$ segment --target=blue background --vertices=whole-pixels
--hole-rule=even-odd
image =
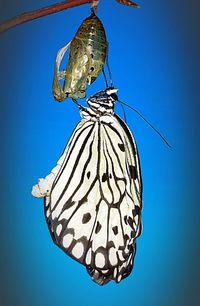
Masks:
[[[113,0],[108,1],[102,0],[99,9],[99,16],[103,21],[109,43],[109,58],[115,86],[119,88],[119,97],[140,111],[159,129],[172,145],[172,149],[168,148],[154,132],[135,114],[130,110],[126,110],[128,124],[135,136],[139,149],[142,168],[144,188],[143,233],[139,239],[133,274],[118,285],[112,282],[102,288],[91,281],[84,267],[69,258],[52,243],[44,218],[42,201],[31,197],[31,189],[39,177],[45,176],[56,163],[74,127],[80,119],[77,109],[70,99],[61,104],[54,102],[51,91],[55,55],[58,49],[72,38],[81,22],[89,15],[89,5],[85,5],[22,25],[0,35],[1,77],[1,185],[0,220],[2,276],[1,297],[3,306],[45,306],[62,305],[75,306],[94,305],[117,306],[121,305],[156,306],[200,305],[200,256],[199,221],[200,216],[199,199],[199,96],[199,37],[200,32],[199,17],[199,1],[172,0],[166,1],[140,1],[141,9],[132,9],[118,4]],[[7,0],[0,3],[1,20],[12,17],[17,14],[51,4],[56,1],[22,0]],[[105,87],[102,75],[88,90],[89,95]],[[120,107],[116,105],[116,112],[122,116]]]

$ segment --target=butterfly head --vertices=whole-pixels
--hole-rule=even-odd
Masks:
[[[118,98],[116,92],[119,90],[113,87],[109,87],[99,92],[98,92],[92,96],[88,99],[87,98],[87,102],[90,107],[94,112],[99,113],[104,113],[108,112],[109,113],[113,111],[115,102]]]
[[[114,103],[117,99],[118,101],[118,97],[116,93],[118,92],[118,89],[117,89],[113,87],[110,87],[105,90],[108,97],[111,97],[114,101]]]

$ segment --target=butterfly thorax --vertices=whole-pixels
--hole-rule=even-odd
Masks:
[[[91,110],[97,115],[95,116],[101,116],[107,114],[111,114],[113,113],[115,101],[118,99],[117,94],[116,96],[117,89],[110,87],[103,90],[90,97],[87,101],[88,105],[89,105]]]

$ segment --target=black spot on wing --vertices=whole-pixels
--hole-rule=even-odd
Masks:
[[[100,204],[99,202],[96,206],[96,212],[98,212]]]
[[[100,231],[102,226],[101,225],[98,220],[95,231],[95,235],[96,234]]]
[[[62,209],[62,212],[67,209],[71,208],[76,202],[74,201],[67,201],[64,205]]]
[[[124,237],[125,245],[127,241],[129,241],[130,238],[129,235],[125,234]],[[126,246],[129,248],[131,248],[131,246]]]
[[[131,233],[131,238],[135,238],[136,237],[136,233],[133,227]]]
[[[84,224],[88,222],[89,222],[89,221],[91,218],[91,214],[89,213],[87,213],[83,215],[82,222]]]
[[[102,182],[106,182],[104,181],[108,180],[109,177],[107,173],[104,173],[102,177]]]
[[[127,221],[128,221],[128,223],[132,229],[133,225],[133,221],[131,217],[129,217]]]
[[[79,201],[79,205],[81,205],[87,202],[88,200],[86,196],[85,196]]]
[[[124,216],[124,221],[126,225],[128,224],[127,217],[128,216]]]
[[[115,225],[112,229],[115,235],[119,234],[118,233],[118,227],[116,226]]]
[[[118,143],[118,145],[119,149],[123,152],[125,152],[125,149],[124,144],[122,144]]]
[[[106,250],[108,250],[110,248],[114,247],[115,248],[114,242],[112,241],[108,241],[107,244]],[[107,254],[107,251],[106,252]]]
[[[141,210],[139,206],[135,205],[135,207],[133,211],[133,215],[135,218],[135,216],[140,214]]]
[[[87,178],[89,179],[90,178],[90,174],[91,174],[89,170],[87,173]]]
[[[132,165],[129,165],[130,174],[131,178],[135,180],[136,178],[137,180],[137,176],[136,167]]]

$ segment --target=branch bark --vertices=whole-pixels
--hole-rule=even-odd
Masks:
[[[62,2],[49,6],[36,10],[30,12],[26,12],[20,15],[10,19],[4,22],[0,23],[0,33],[4,32],[15,26],[35,19],[58,12],[64,10],[74,7],[82,5],[88,3],[92,3],[93,8],[97,7],[100,0],[70,0]],[[138,8],[139,6],[138,4],[132,1],[128,0],[115,0],[121,4]]]
[[[15,26],[32,20],[48,15],[59,12],[60,11],[85,4],[94,2],[94,0],[70,0],[66,1],[49,6],[36,10],[29,12],[24,13],[20,15],[10,19],[4,22],[0,23],[0,33],[4,32]]]

